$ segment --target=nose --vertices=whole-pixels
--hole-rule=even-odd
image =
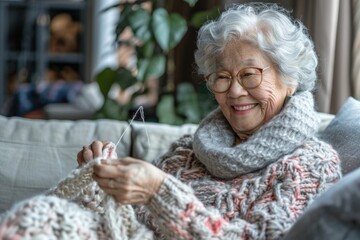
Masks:
[[[237,79],[232,79],[232,81],[230,87],[228,91],[228,97],[236,98],[241,96],[248,95],[248,91],[243,87],[242,87]]]

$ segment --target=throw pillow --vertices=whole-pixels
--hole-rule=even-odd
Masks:
[[[335,117],[321,134],[320,138],[332,145],[339,154],[340,158],[342,162],[342,171],[344,175],[354,170],[360,166],[360,153],[359,149],[360,141],[360,101],[357,100],[351,97],[349,97],[336,115]]]
[[[197,124],[185,124],[180,126],[176,126],[164,124],[154,123],[148,123],[144,124],[140,122],[133,122],[131,134],[132,134],[132,150],[131,155],[136,158],[152,162],[164,154],[168,151],[171,144],[175,141],[181,137],[186,134],[193,134],[197,128]]]

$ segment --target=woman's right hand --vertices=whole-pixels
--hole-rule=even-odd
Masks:
[[[77,155],[77,160],[79,167],[83,166],[84,165],[90,161],[96,158],[104,156],[103,155],[103,151],[106,146],[111,143],[108,141],[103,141],[95,140],[88,146],[83,146],[83,148]]]

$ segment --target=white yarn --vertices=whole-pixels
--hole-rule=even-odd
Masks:
[[[106,195],[106,194],[92,178],[93,170],[93,166],[96,164],[100,164],[102,158],[97,158],[88,163],[80,169],[75,169],[54,188],[50,189],[47,193],[47,195],[54,195],[61,198],[67,199],[78,204],[80,207],[90,209],[94,211],[94,214],[98,214],[103,217],[106,231],[113,239],[152,239],[153,234],[145,226],[138,222],[133,208],[129,205],[122,205],[116,202],[113,196]],[[110,160],[117,158],[114,143],[111,143],[105,147],[103,154],[105,156],[110,156]]]

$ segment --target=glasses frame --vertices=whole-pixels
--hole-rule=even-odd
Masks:
[[[237,81],[244,89],[249,90],[254,89],[261,85],[261,84],[263,80],[263,73],[271,67],[271,65],[268,66],[263,68],[250,66],[240,69],[236,75],[235,74],[235,78]],[[241,71],[247,68],[252,68],[257,69],[260,73],[261,77],[261,81],[260,82],[257,86],[249,88],[243,86],[241,78],[238,76]],[[224,91],[214,91],[209,84],[209,77],[216,72],[212,72],[214,73],[211,73],[205,77],[206,81],[207,88],[212,92],[215,93],[223,93],[227,92],[230,88],[232,83],[232,81],[229,81],[229,83],[228,88]],[[231,73],[230,75],[230,79],[234,79],[233,75]]]

